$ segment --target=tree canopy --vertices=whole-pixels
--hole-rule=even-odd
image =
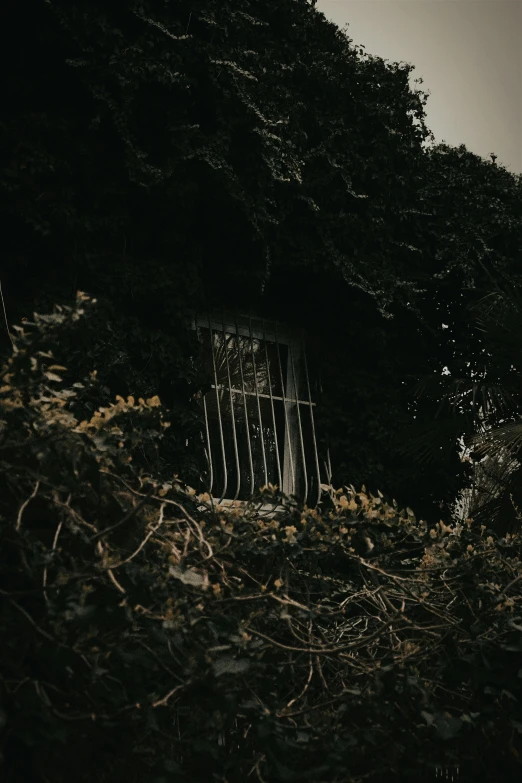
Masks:
[[[408,89],[409,66],[366,55],[308,2],[174,3],[117,4],[53,2],[40,5],[14,64],[5,128],[7,167],[2,189],[9,194],[8,220],[27,225],[44,237],[60,234],[63,256],[50,262],[81,285],[92,269],[108,265],[114,276],[126,258],[138,280],[144,264],[148,271],[159,263],[163,279],[173,264],[184,262],[184,267],[240,271],[253,282],[269,272],[271,264],[338,266],[346,278],[386,303],[409,281],[391,274],[393,256],[406,254],[418,152],[428,133],[424,124],[424,94]]]

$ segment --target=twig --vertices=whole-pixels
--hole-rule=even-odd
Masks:
[[[522,574],[520,574],[512,580],[502,591],[497,598],[495,602],[497,604],[501,602],[504,598],[507,592],[511,587],[522,579]]]
[[[218,599],[219,604],[227,602],[236,601],[245,601],[252,600],[265,599],[271,597],[276,597],[271,593],[260,593],[262,594],[246,595],[242,595],[234,596],[226,598]]]
[[[162,499],[153,495],[151,497],[159,502],[167,503],[167,504],[176,506],[180,510],[190,524],[194,525],[196,529],[198,538],[201,544],[203,544],[207,547],[208,553],[204,559],[210,559],[214,555],[211,547],[204,537],[200,526],[196,520],[194,520],[181,504],[175,501],[166,498]]]
[[[126,594],[125,590],[117,580],[113,573],[112,568],[107,568],[107,572],[111,580],[115,586],[121,594]],[[100,539],[96,545],[96,550],[101,558],[104,552],[104,548]]]
[[[305,653],[311,653],[319,655],[324,654],[331,654],[340,653],[352,649],[356,649],[376,639],[384,633],[384,629],[393,623],[397,619],[402,617],[401,613],[397,612],[395,616],[390,618],[385,622],[383,622],[383,627],[378,629],[367,637],[356,643],[351,643],[347,645],[340,645],[336,647],[327,648],[297,647],[283,644],[268,636],[245,625],[246,631],[255,635],[282,649]]]
[[[31,500],[35,497],[37,493],[39,488],[40,482],[41,481],[37,480],[34,488],[31,494],[22,504],[19,510],[15,527],[15,530],[18,532],[20,529],[22,520],[22,516],[25,509]]]
[[[190,541],[191,532],[192,532],[190,528],[187,528],[185,536],[184,548],[182,556],[182,559],[185,559],[187,555],[188,550],[188,546]]]
[[[146,498],[157,501],[158,503],[172,505],[178,508],[186,518],[186,520],[196,528],[197,536],[201,544],[203,544],[207,547],[208,553],[204,559],[208,559],[213,556],[213,552],[211,546],[205,539],[202,533],[200,525],[189,514],[181,503],[167,498],[162,498],[152,494],[146,495],[134,489],[124,480],[118,475],[107,470],[103,470],[102,472],[115,478],[121,482],[131,493],[141,498]]]
[[[70,495],[65,503],[59,500],[58,497],[54,497],[53,501],[56,505],[66,509],[68,514],[78,521],[78,523],[91,529],[96,531],[96,527],[92,524],[88,522],[73,508],[69,505],[70,499]]]
[[[338,701],[343,696],[347,693],[350,693],[350,689],[346,689],[332,699],[315,705],[304,708],[300,710],[285,714],[284,711],[277,713],[277,718],[287,718],[292,717],[310,712],[330,705]]]
[[[125,564],[129,562],[135,557],[136,557],[143,548],[153,534],[156,533],[163,523],[163,517],[165,504],[163,502],[160,511],[160,518],[158,523],[156,527],[150,530],[138,547],[130,556],[118,563],[110,566],[106,570],[113,570],[119,568]]]
[[[135,709],[140,709],[141,707],[140,703],[133,703],[121,708],[115,712],[110,714],[82,713],[74,715],[68,715],[60,711],[53,707],[51,707],[53,713],[64,720],[71,721],[75,721],[90,720],[94,721],[99,718],[106,720],[110,720],[119,715],[127,711]]]
[[[265,781],[261,775],[259,768],[260,763],[265,760],[266,757],[263,753],[260,758],[256,761],[254,765],[251,769],[247,774],[247,777],[250,777],[255,770],[259,783],[265,783]]]
[[[17,602],[12,599],[9,599],[10,603],[16,607],[26,618],[36,630],[38,633],[50,641],[65,649],[69,649],[68,645],[65,644],[56,639],[41,628],[37,624],[29,614]]]
[[[304,695],[308,689],[310,683],[313,675],[313,670],[312,657],[310,654],[309,669],[309,673],[307,681],[302,691],[295,697],[290,701],[289,701],[284,709],[287,709],[292,706],[295,702],[300,700]]]
[[[148,651],[155,659],[160,665],[166,671],[175,679],[180,679],[161,659],[152,649],[141,640],[138,640],[138,644]]]
[[[146,496],[132,509],[126,514],[116,523],[103,530],[98,532],[89,539],[93,541],[100,537],[109,533],[113,531],[125,523],[145,505],[149,499],[150,496]]]
[[[111,569],[107,569],[107,574],[108,572],[109,577],[115,586],[121,594],[126,594],[126,591],[119,582],[118,582]]]
[[[63,520],[60,520],[57,527],[54,538],[51,550],[51,555],[55,551],[57,544],[58,538],[63,524]],[[46,601],[48,604],[48,598],[46,589],[47,579],[47,565],[45,565],[43,573],[43,594]],[[71,496],[70,494],[67,502],[69,502]]]
[[[279,602],[283,604],[288,605],[294,606],[298,608],[307,612],[309,611],[309,607],[306,606],[297,602],[292,599],[287,595],[280,596],[273,593],[264,593],[265,597],[270,597]],[[321,611],[321,607],[313,607],[315,608]],[[327,613],[330,614],[330,612]]]
[[[29,677],[25,677],[24,679],[18,682],[16,686],[12,691],[7,691],[11,694],[15,694],[19,689],[21,687],[27,682],[31,680],[30,679]],[[5,682],[7,688],[7,681],[8,683],[7,679]]]
[[[330,691],[330,688],[328,686],[323,673],[320,658],[320,656],[315,656],[315,661],[317,669],[318,672],[324,687],[326,691]]]
[[[6,310],[4,298],[2,289],[1,280],[0,281],[0,297],[2,301],[2,305],[4,317],[7,333],[11,343],[13,350],[15,349],[14,342],[11,333],[9,332],[9,328]]]
[[[167,693],[164,697],[152,703],[151,707],[155,708],[159,706],[165,706],[167,702],[175,693],[184,688],[188,686],[191,682],[190,680],[186,683],[180,684]]]

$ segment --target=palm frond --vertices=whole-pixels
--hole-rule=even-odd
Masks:
[[[514,396],[508,388],[502,384],[482,378],[476,379],[472,377],[460,376],[455,377],[431,374],[420,379],[412,392],[418,400],[422,398],[439,403],[434,415],[438,418],[443,415],[455,415],[459,414],[464,417],[466,426],[477,426],[479,422],[491,417],[507,415],[512,409],[515,402]]]
[[[490,430],[485,433],[481,433],[471,436],[468,440],[469,445],[477,455],[496,457],[505,453],[512,455],[519,453],[522,449],[522,418],[514,422],[511,422]]]
[[[477,522],[495,530],[500,534],[513,533],[521,529],[521,515],[519,510],[522,505],[522,465],[516,460],[509,460],[500,462],[493,460],[486,466],[480,463],[474,483],[470,492],[467,514]]]
[[[430,382],[442,389],[438,407],[432,419],[415,422],[395,438],[393,446],[404,456],[412,457],[426,464],[450,458],[456,451],[459,438],[464,437],[464,445],[474,447],[485,434],[500,418],[509,416],[513,409],[514,401],[509,392],[499,385],[465,378],[445,379],[445,383],[441,384],[428,379],[423,388],[427,388]],[[477,441],[470,442],[476,436]]]
[[[457,447],[458,428],[453,419],[439,421],[435,420],[415,423],[396,436],[392,445],[403,456],[416,459],[420,462],[427,464],[450,458],[456,451]]]
[[[484,336],[486,348],[490,355],[490,363],[495,365],[498,369],[505,372],[508,368],[515,376],[520,377],[522,373],[514,363],[522,354],[522,296],[516,289],[506,290],[502,292],[498,291],[489,294],[470,306],[469,310],[474,318],[477,328]]]
[[[483,353],[470,356],[470,373],[468,377],[456,376],[434,376],[421,378],[415,390],[416,398],[434,401],[433,420],[417,431],[413,428],[408,432],[409,442],[401,451],[422,461],[428,461],[451,451],[448,444],[446,449],[441,448],[453,426],[453,449],[459,437],[463,436],[465,446],[472,449],[473,485],[466,491],[470,515],[485,524],[506,531],[519,527],[521,516],[516,509],[522,506],[522,418],[521,369],[516,366],[522,355],[522,292],[499,286],[468,308],[482,336]]]

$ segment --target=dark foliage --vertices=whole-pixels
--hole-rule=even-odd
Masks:
[[[71,345],[66,364],[81,376],[96,369],[110,400],[117,393],[139,396],[157,393],[176,414],[179,430],[164,441],[172,467],[191,479],[198,473],[197,457],[181,447],[198,426],[191,400],[199,387],[189,361],[192,349],[182,318],[211,304],[245,307],[304,324],[310,337],[318,342],[324,393],[322,436],[331,443],[337,484],[363,480],[414,505],[425,515],[437,515],[465,480],[451,432],[446,433],[445,447],[428,468],[408,456],[398,457],[396,444],[411,424],[414,410],[420,427],[433,422],[433,407],[420,401],[414,408],[411,393],[419,376],[440,371],[458,349],[464,357],[475,349],[463,305],[483,293],[492,277],[515,280],[522,228],[521,179],[461,148],[432,147],[424,119],[425,93],[408,87],[412,66],[387,62],[365,53],[307,0],[256,0],[196,2],[44,0],[10,4],[4,49],[12,51],[0,130],[0,197],[3,262],[2,283],[9,321],[16,322],[86,289],[106,305],[101,316],[88,321],[81,342]],[[441,332],[440,321],[451,323],[452,331]]]
[[[407,451],[428,465],[440,448],[447,448],[447,440],[463,434],[468,453],[465,458],[475,465],[471,496],[468,514],[481,522],[486,520],[500,532],[512,532],[520,526],[518,508],[522,502],[520,460],[522,454],[520,415],[520,370],[517,364],[520,353],[522,304],[519,289],[496,284],[496,289],[468,308],[469,316],[484,344],[477,361],[468,361],[465,368],[456,360],[450,364],[449,375],[437,379],[426,376],[419,385],[418,393],[428,399],[442,399],[437,412],[436,429],[430,430],[421,427],[408,445]]]
[[[177,479],[159,480],[140,464],[140,443],[153,452],[169,427],[159,398],[116,400],[81,421],[80,408],[100,392],[95,378],[66,382],[59,349],[91,304],[81,295],[75,307],[38,317],[15,335],[15,351],[0,375],[0,515],[1,599],[0,696],[3,778],[7,783],[85,781],[243,781],[254,774],[259,781],[359,781],[420,780],[437,766],[459,765],[461,781],[520,780],[522,716],[520,711],[521,591],[521,537],[503,537],[473,524],[429,527],[413,514],[364,491],[326,488],[320,510],[309,510],[266,486],[247,507],[219,508]]]

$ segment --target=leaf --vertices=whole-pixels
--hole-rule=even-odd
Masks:
[[[206,572],[202,574],[194,569],[189,569],[185,570],[175,565],[171,565],[169,568],[169,574],[175,578],[180,580],[182,583],[196,587],[199,587],[206,590],[208,586],[208,576]]]
[[[436,720],[436,730],[439,737],[444,740],[453,739],[461,729],[462,725],[461,719],[450,716],[442,716]]]
[[[498,645],[505,650],[511,652],[522,652],[522,638],[516,642],[516,640],[511,643],[502,643]]]
[[[434,726],[439,737],[444,740],[449,740],[456,736],[462,725],[462,720],[446,714],[437,713],[433,714],[426,711],[421,711],[421,714],[424,718],[428,726]]]
[[[170,759],[166,759],[164,762],[164,767],[167,772],[174,773],[179,773],[181,772],[181,768],[178,763]]]
[[[216,677],[222,676],[224,674],[241,674],[247,671],[251,665],[249,660],[245,659],[237,659],[229,657],[223,657],[213,662],[212,666]]]

